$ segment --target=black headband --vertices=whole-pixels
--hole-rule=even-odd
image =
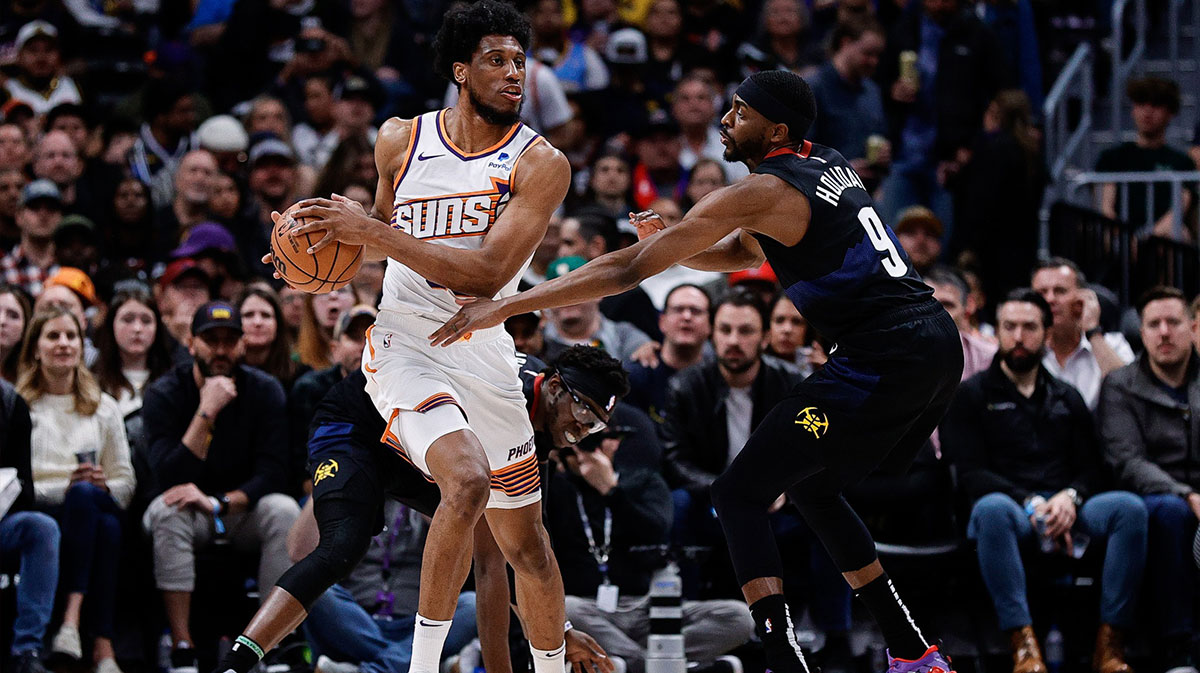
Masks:
[[[755,81],[753,77],[748,77],[741,83],[735,93],[749,106],[774,123],[782,123],[788,126],[790,138],[799,141],[815,120],[781,102]]]
[[[556,366],[555,369],[568,386],[578,394],[587,398],[603,409],[605,413],[611,413],[617,401],[620,397],[620,391],[609,385],[603,380],[586,370],[576,368],[569,366]]]

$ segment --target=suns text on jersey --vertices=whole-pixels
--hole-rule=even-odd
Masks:
[[[391,225],[419,239],[433,239],[484,235],[495,222],[502,195],[498,192],[453,195],[415,200],[396,205]]]

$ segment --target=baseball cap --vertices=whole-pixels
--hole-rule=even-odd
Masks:
[[[623,28],[610,34],[605,49],[605,59],[613,64],[624,65],[637,65],[646,63],[648,59],[648,50],[646,38],[642,32],[635,28]]]
[[[371,81],[361,75],[351,74],[334,87],[333,95],[336,100],[344,100],[353,99],[364,100],[374,105],[378,105],[378,91]]]
[[[295,153],[289,144],[275,137],[271,137],[263,140],[254,145],[249,154],[249,162],[252,169],[261,159],[269,157],[282,157],[287,159],[294,164],[295,160]]]
[[[58,285],[63,286],[75,292],[85,303],[94,306],[99,303],[94,283],[84,271],[73,267],[60,267],[58,271],[49,277],[44,284],[44,288]]]
[[[57,28],[51,23],[41,20],[35,20],[27,23],[19,29],[15,43],[15,46],[18,51],[24,47],[30,40],[36,37],[45,37],[53,40],[57,40],[59,34]]]
[[[216,115],[205,120],[198,128],[196,134],[201,148],[214,152],[241,152],[246,150],[249,144],[249,137],[241,123],[231,115]]]
[[[62,201],[61,193],[55,183],[47,179],[38,179],[29,183],[23,188],[21,196],[21,204],[25,205],[38,200],[51,200],[60,205]]]
[[[373,307],[363,304],[359,304],[342,313],[333,328],[333,339],[337,340],[357,325],[362,325],[354,330],[355,332],[364,331],[375,319],[377,312]]]
[[[660,108],[650,112],[636,129],[633,135],[637,138],[647,138],[660,133],[669,136],[678,136],[681,131],[679,125],[667,111]]]
[[[198,276],[203,282],[207,283],[211,280],[206,272],[199,266],[197,262],[189,258],[181,258],[173,261],[167,265],[158,280],[160,287],[166,287],[173,284],[186,275]]]
[[[917,228],[924,228],[934,236],[940,238],[944,232],[944,226],[940,219],[934,214],[932,210],[924,206],[914,205],[903,210],[899,213],[896,224],[893,229],[897,234]]]
[[[778,284],[777,276],[768,262],[764,262],[760,267],[752,269],[747,269],[731,273],[728,280],[731,287],[746,282],[761,282],[773,284]]]
[[[215,250],[223,252],[235,252],[237,248],[235,240],[231,233],[219,224],[212,222],[202,222],[191,227],[184,235],[180,246],[170,252],[168,256],[172,259],[187,257],[194,257],[208,250]]]
[[[240,333],[243,331],[238,310],[230,304],[222,301],[213,301],[205,304],[196,311],[192,321],[191,332],[194,337],[212,329],[221,328],[230,328]]]
[[[575,270],[586,264],[587,260],[580,256],[569,256],[557,258],[548,265],[546,275],[546,280],[551,280]]]
[[[78,214],[71,214],[62,218],[56,227],[54,233],[54,240],[59,243],[73,233],[81,233],[92,241],[96,240],[96,226],[90,219],[85,216]]]

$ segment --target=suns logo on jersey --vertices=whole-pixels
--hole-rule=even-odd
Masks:
[[[446,195],[411,200],[396,205],[391,223],[393,227],[401,230],[419,239],[434,239],[485,235],[495,222],[499,211],[510,196],[509,181],[492,177],[492,189],[484,191]]]

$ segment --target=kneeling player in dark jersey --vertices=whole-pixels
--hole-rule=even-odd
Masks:
[[[713,483],[712,498],[727,537],[735,570],[767,651],[768,668],[778,673],[808,670],[796,642],[782,590],[782,566],[768,520],[767,508],[784,491],[791,497],[850,585],[878,620],[888,645],[893,673],[950,670],[949,662],[922,635],[880,565],[869,532],[841,495],[842,489],[884,463],[906,466],[935,428],[949,404],[962,372],[962,350],[954,324],[916,273],[892,231],[881,221],[860,178],[838,152],[802,139],[817,114],[813,96],[805,80],[787,71],[768,71],[753,75],[740,85],[721,125],[726,160],[745,162],[753,174],[702,199],[680,223],[668,229],[654,213],[630,215],[645,241],[600,257],[576,271],[500,301],[482,300],[469,304],[430,337],[435,344],[448,344],[470,331],[494,325],[515,314],[576,303],[622,292],[677,262],[700,269],[734,271],[769,261],[790,299],[815,329],[836,343],[827,365],[799,385],[765,417],[725,473]]]
[[[319,405],[310,425],[309,466],[313,479],[313,510],[319,532],[317,547],[282,576],[248,626],[216,669],[220,673],[245,673],[303,621],[311,604],[329,587],[345,578],[364,556],[372,537],[383,528],[383,499],[388,496],[430,517],[440,501],[439,489],[404,458],[364,389],[365,376],[358,370],[334,386]],[[543,461],[551,448],[565,448],[604,428],[617,400],[629,391],[621,363],[593,347],[576,346],[567,350],[549,367],[529,357],[521,371],[527,407],[535,433],[534,447]],[[475,532],[479,632],[485,666],[490,671],[510,671],[507,638],[510,593],[504,558],[482,518]],[[572,629],[568,632],[566,656],[580,671],[594,666],[604,673],[612,673],[612,664],[591,637]]]

